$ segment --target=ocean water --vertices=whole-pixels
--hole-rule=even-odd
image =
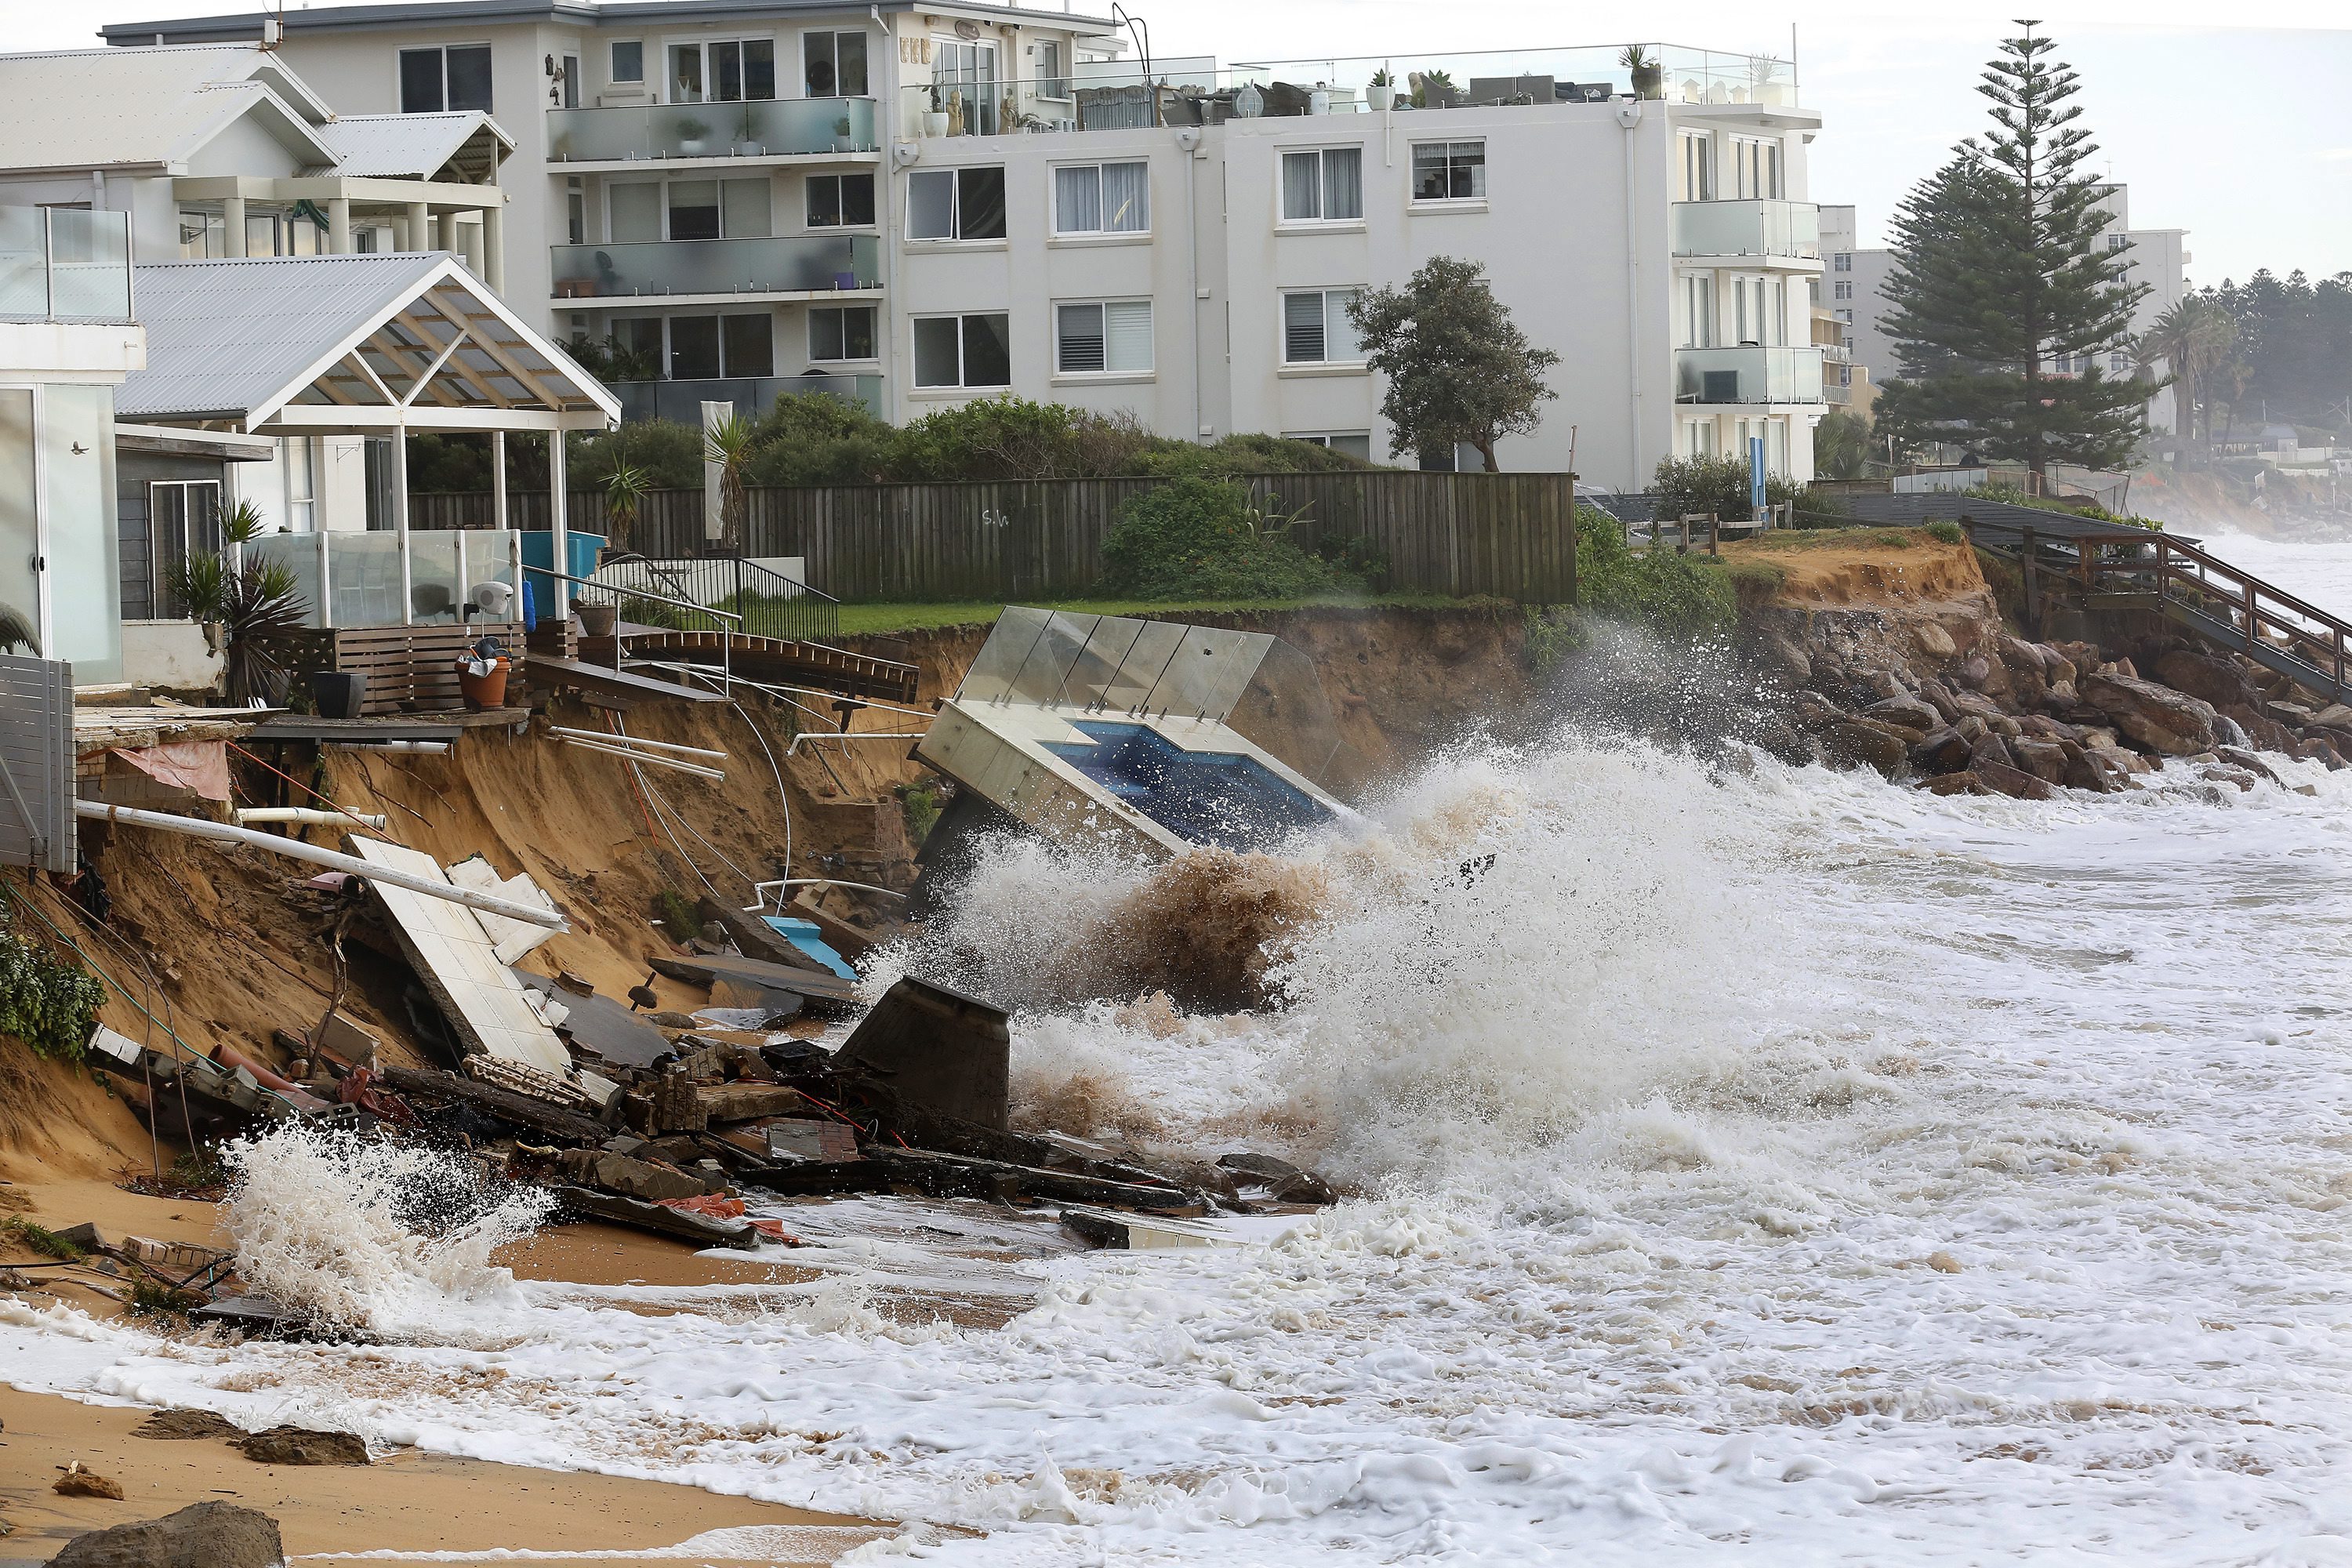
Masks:
[[[1032,1091],[1076,1079],[1176,1142],[1291,1150],[1364,1194],[1303,1223],[1254,1223],[1217,1249],[943,1262],[890,1204],[804,1212],[822,1281],[771,1290],[579,1289],[512,1281],[482,1251],[528,1213],[410,1212],[406,1157],[276,1142],[247,1151],[249,1234],[270,1279],[373,1320],[394,1342],[369,1347],[190,1344],[0,1301],[0,1374],[19,1384],[221,1409],[245,1424],[309,1420],[459,1454],[628,1473],[919,1525],[848,1555],[975,1564],[1218,1563],[2352,1563],[2352,774],[2281,762],[2292,790],[2167,783],[2125,796],[1948,800],[1820,770],[1721,769],[1640,748],[1575,740],[1446,756],[1373,805],[1374,834],[1299,847],[1288,867],[1328,912],[1291,931],[1273,976],[1290,1000],[1279,1013],[1184,1019],[1160,1010],[1045,1005],[1016,1020],[1016,1073]],[[988,868],[984,900],[1013,911],[992,984],[1046,994],[1068,943],[1010,935],[1118,906],[1149,875],[1011,853]],[[898,1321],[875,1292],[908,1282],[1006,1302],[1002,1328]]]

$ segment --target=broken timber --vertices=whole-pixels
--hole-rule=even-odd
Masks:
[[[564,1186],[554,1189],[564,1208],[584,1216],[651,1231],[709,1246],[753,1249],[759,1245],[758,1233],[748,1220],[716,1218],[649,1202],[578,1186]]]
[[[554,1135],[576,1143],[600,1143],[611,1135],[611,1130],[601,1123],[540,1099],[461,1078],[447,1072],[384,1066],[379,1074],[383,1084],[404,1095],[466,1104],[499,1120]]]
[[[668,956],[656,953],[648,960],[652,967],[667,977],[708,986],[722,977],[756,986],[794,993],[810,1001],[839,1007],[856,1005],[859,1001],[856,984],[822,971],[730,955]]]

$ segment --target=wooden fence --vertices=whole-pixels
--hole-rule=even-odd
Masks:
[[[1127,501],[1168,481],[1156,478],[753,489],[748,492],[746,554],[804,557],[808,582],[843,601],[1010,601],[1082,597],[1100,588],[1102,542]],[[1386,563],[1376,585],[1386,592],[1493,596],[1536,604],[1570,603],[1576,594],[1572,484],[1567,474],[1461,474],[1385,471],[1255,476],[1244,480],[1262,510],[1295,520],[1289,536],[1303,547],[1336,554],[1349,545]],[[701,490],[654,492],[613,543],[659,557],[689,557],[704,551]],[[412,527],[488,527],[488,496],[413,497]],[[569,503],[569,526],[608,534],[601,495],[575,491]],[[547,497],[510,498],[509,518],[523,527],[546,527]]]

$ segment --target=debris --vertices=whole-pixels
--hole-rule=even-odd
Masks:
[[[468,1057],[463,1064],[466,1073],[478,1081],[583,1114],[593,1114],[610,1100],[617,1087],[591,1074],[581,1074],[577,1082],[557,1077],[515,1061],[485,1054]]]
[[[385,1083],[414,1101],[425,1100],[464,1104],[512,1125],[553,1134],[572,1143],[594,1143],[609,1135],[609,1130],[598,1122],[541,1100],[441,1071],[386,1067],[383,1073]]]
[[[120,1482],[88,1469],[77,1459],[65,1468],[66,1473],[52,1484],[52,1491],[59,1495],[72,1497],[86,1497],[121,1500],[125,1495]]]
[[[711,923],[716,923],[742,954],[757,960],[839,975],[839,972],[813,959],[786,936],[773,928],[769,921],[757,912],[734,909],[708,896],[700,900],[697,910],[705,921],[706,935]],[[854,981],[856,977],[853,971],[845,977]]]
[[[837,1055],[841,1066],[883,1078],[901,1102],[1001,1131],[1009,1128],[1009,1036],[1006,1013],[989,1003],[909,975],[898,981],[853,1032]]]
[[[1267,1190],[1268,1196],[1279,1203],[1321,1206],[1337,1201],[1335,1193],[1321,1178],[1277,1158],[1252,1152],[1242,1152],[1219,1157],[1217,1166]]]
[[[698,955],[692,957],[667,957],[656,954],[649,960],[658,973],[709,987],[719,975],[772,990],[792,992],[821,1008],[842,1009],[856,1005],[859,1000],[856,983],[811,968],[793,966],[733,955]]]
[[[551,997],[560,995],[567,1011],[557,1028],[576,1048],[593,1054],[616,1068],[646,1068],[672,1049],[670,1040],[650,1024],[613,1000],[565,983],[564,979],[521,973],[517,976],[528,990]],[[588,984],[573,976],[581,988]]]
[[[1167,1219],[1144,1219],[1134,1215],[1083,1207],[1066,1207],[1061,1214],[1061,1225],[1096,1247],[1108,1249],[1150,1250],[1209,1247],[1227,1243],[1231,1239],[1210,1226]]]
[[[696,1092],[703,1111],[704,1123],[740,1121],[806,1110],[807,1102],[800,1091],[787,1086],[771,1083],[737,1083],[719,1086],[700,1086]]]
[[[552,900],[525,872],[502,880],[485,858],[478,855],[447,867],[446,874],[452,885],[500,898],[514,903],[538,907],[560,914]],[[499,963],[510,965],[556,935],[555,928],[519,921],[491,911],[476,910],[477,915]]]
[[[365,1441],[355,1435],[345,1432],[310,1430],[292,1426],[280,1426],[243,1436],[237,1445],[247,1459],[265,1464],[299,1466],[363,1466],[371,1463]]]
[[[860,977],[853,966],[826,942],[819,926],[814,921],[797,917],[770,915],[762,917],[762,922],[781,934],[793,950],[816,964],[845,979],[854,981]]]
[[[278,1522],[261,1512],[218,1500],[195,1503],[162,1519],[121,1525],[74,1537],[51,1561],[52,1568],[276,1568],[285,1558]]]
[[[859,1159],[854,1131],[838,1122],[801,1120],[782,1120],[767,1123],[762,1130],[765,1150],[772,1160],[793,1162],[843,1162]]]
[[[189,1312],[190,1321],[198,1326],[215,1325],[262,1338],[304,1339],[313,1337],[319,1330],[315,1321],[266,1298],[250,1295],[224,1297]]]
[[[866,1150],[866,1163],[879,1167],[892,1177],[932,1197],[965,1197],[1012,1203],[1024,1198],[1195,1214],[1206,1212],[1207,1205],[1200,1194],[1176,1188],[1118,1182],[1076,1173],[917,1149],[887,1149],[876,1144]]]
[[[557,1162],[564,1179],[572,1184],[647,1202],[660,1202],[707,1195],[709,1184],[702,1178],[684,1173],[673,1167],[604,1151],[572,1150],[562,1152]]]
[[[131,1436],[154,1440],[186,1440],[218,1439],[234,1442],[242,1439],[246,1434],[215,1412],[191,1408],[168,1408],[156,1411],[131,1432]]]
[[[786,1231],[781,1221],[749,1216],[747,1206],[740,1199],[717,1195],[707,1195],[702,1197],[666,1200],[659,1205],[677,1212],[718,1219],[742,1218],[762,1239],[791,1247],[806,1245]]]
[[[720,1011],[758,1014],[761,1018],[788,1021],[800,1014],[805,1003],[797,992],[776,989],[722,974],[713,981],[710,991],[710,1003]]]
[[[715,1218],[648,1202],[575,1186],[556,1189],[564,1208],[580,1216],[603,1220],[689,1241],[704,1247],[725,1247],[749,1249],[757,1246],[759,1234],[748,1221],[739,1218]]]

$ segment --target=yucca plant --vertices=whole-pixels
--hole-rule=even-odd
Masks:
[[[226,694],[231,703],[278,702],[285,693],[287,672],[268,646],[271,640],[304,627],[310,610],[292,569],[281,563],[250,559],[234,566],[217,552],[199,552],[173,567],[170,585],[194,620],[218,622],[223,627],[222,653]]]
[[[605,489],[607,517],[620,543],[632,543],[633,530],[643,503],[653,489],[653,476],[647,468],[623,459],[616,459],[607,479]]]
[[[241,500],[222,514],[219,524],[224,542],[239,545],[249,542],[266,531],[266,521],[251,500]]]
[[[28,616],[10,606],[0,604],[0,653],[15,652],[20,647],[37,655],[39,650],[37,637]]]
[[[727,549],[740,553],[744,546],[746,500],[744,472],[754,452],[758,432],[756,423],[739,413],[705,431],[705,461],[717,464],[720,468],[721,542]]]

